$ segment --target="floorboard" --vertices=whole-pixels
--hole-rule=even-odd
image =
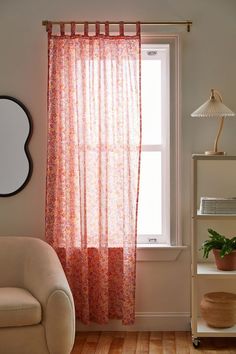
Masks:
[[[196,349],[192,346],[191,332],[78,332],[76,336],[74,347],[71,354],[198,354],[236,354],[236,338],[201,338],[200,348]]]

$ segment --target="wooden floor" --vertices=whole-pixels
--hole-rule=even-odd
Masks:
[[[85,354],[118,354],[123,353],[128,354],[132,354],[136,353],[141,354],[190,354],[194,353],[215,354],[219,353],[230,354],[236,354],[236,338],[201,338],[200,346],[196,349],[192,346],[191,332],[82,332],[77,333],[74,348],[71,354],[77,354],[81,353]]]

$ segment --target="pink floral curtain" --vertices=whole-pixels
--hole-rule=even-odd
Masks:
[[[140,32],[138,23],[136,36],[128,36],[124,34],[124,27],[121,22],[119,35],[113,36],[109,34],[109,23],[105,24],[105,33],[100,33],[100,26],[97,22],[95,35],[89,34],[88,26],[85,22],[83,35],[75,33],[75,24],[71,23],[71,33],[65,35],[65,29],[62,23],[59,34],[53,34],[50,26],[48,30],[49,51],[48,112],[48,146],[46,212],[46,239],[58,253],[70,284],[74,296],[77,317],[84,323],[92,321],[99,323],[107,323],[109,319],[122,319],[123,324],[132,324],[134,320],[135,296],[135,280],[137,213],[140,160],[141,126],[140,91]]]

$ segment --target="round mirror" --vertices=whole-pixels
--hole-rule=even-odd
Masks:
[[[32,162],[28,150],[28,144],[31,134],[31,118],[29,113],[25,106],[21,102],[14,98],[7,96],[0,96],[0,196],[3,197],[14,195],[23,189],[29,180],[32,173]]]

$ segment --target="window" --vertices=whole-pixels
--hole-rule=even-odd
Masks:
[[[138,230],[138,243],[153,244],[178,244],[179,240],[177,207],[178,201],[177,195],[178,189],[178,144],[179,138],[178,125],[178,60],[178,37],[174,36],[165,38],[154,38],[148,40],[142,44],[142,147],[139,205]]]

